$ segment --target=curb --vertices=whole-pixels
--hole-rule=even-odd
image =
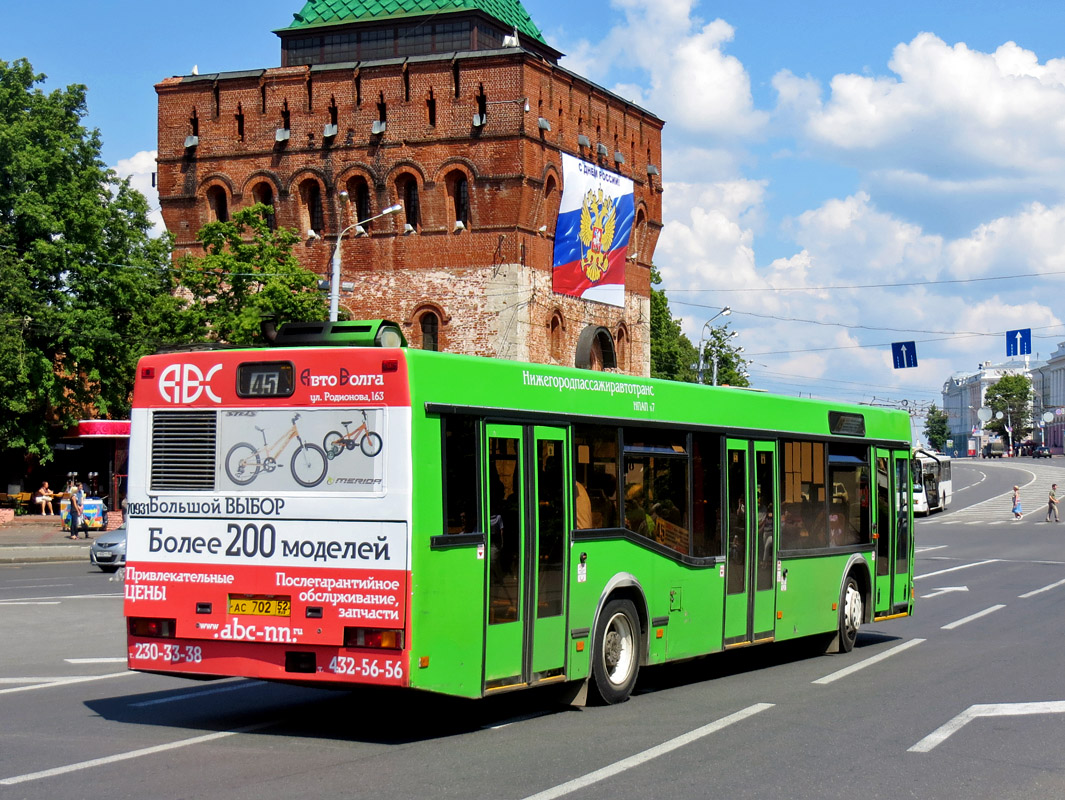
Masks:
[[[75,546],[53,545],[23,546],[16,545],[0,546],[0,564],[59,562],[76,562],[83,561],[88,565],[89,559],[88,550]]]

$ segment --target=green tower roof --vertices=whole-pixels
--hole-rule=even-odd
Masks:
[[[519,0],[307,0],[301,11],[295,14],[293,23],[285,31],[297,31],[327,25],[336,25],[353,22],[374,22],[462,11],[480,11],[512,28],[516,28],[518,32],[539,42],[546,44],[541,33]]]

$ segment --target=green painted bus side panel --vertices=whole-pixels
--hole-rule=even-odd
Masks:
[[[414,498],[432,498],[428,501],[414,503],[410,560],[412,577],[410,603],[411,625],[409,633],[410,661],[410,683],[412,687],[468,697],[481,697],[485,620],[484,595],[486,560],[479,559],[476,546],[431,550],[430,538],[444,533],[441,478],[439,469],[415,469],[413,491]],[[414,415],[412,446],[421,465],[441,464],[441,437],[439,420]],[[429,667],[419,668],[421,657],[429,657]]]
[[[833,608],[833,604],[838,604],[844,569],[851,555],[845,553],[836,555],[786,559],[781,560],[782,571],[787,570],[786,589],[778,581],[777,609],[781,616],[776,622],[775,638],[779,641],[815,634],[836,631],[838,624],[838,610]]]
[[[628,585],[617,586],[609,593],[627,596],[634,600],[642,596],[646,609],[646,623],[648,627],[648,663],[662,663],[668,660],[699,655],[720,650],[722,645],[722,622],[721,601],[725,585],[718,565],[694,567],[664,558],[651,550],[621,539],[577,542],[571,552],[571,581],[570,629],[594,628],[594,616],[601,600],[619,577],[630,584],[634,581],[641,589]],[[571,658],[567,676],[572,679],[583,678],[588,674]],[[586,554],[587,581],[578,582],[578,566],[582,552]],[[667,624],[655,626],[650,623],[657,618],[668,620]],[[656,630],[663,629],[663,639],[657,639]],[[585,651],[593,647],[590,633]],[[638,602],[638,613],[645,613]]]
[[[719,565],[705,566],[697,568],[671,563],[663,585],[674,608],[669,614],[669,623],[664,632],[668,659],[691,657],[721,650],[723,639],[721,608],[725,582],[721,576]],[[670,597],[675,590],[679,590],[678,596]]]

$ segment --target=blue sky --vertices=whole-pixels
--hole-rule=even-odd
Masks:
[[[561,63],[663,117],[664,228],[655,254],[673,309],[695,341],[706,319],[727,303],[757,387],[857,401],[940,402],[941,385],[953,373],[1005,358],[1003,331],[1031,326],[1034,350],[1044,359],[1065,339],[1061,318],[1065,273],[997,279],[1065,270],[1065,4],[985,2],[691,2],[687,0],[595,0],[576,5],[547,0],[524,0],[549,43],[568,55]],[[9,4],[0,33],[0,60],[27,57],[51,88],[77,82],[88,85],[89,125],[101,129],[105,159],[148,194],[156,140],[156,82],[171,75],[277,66],[280,40],[270,31],[287,25],[300,0],[156,3],[56,1],[47,5]],[[917,340],[920,367],[892,370],[889,342]],[[858,284],[883,288],[837,289]]]

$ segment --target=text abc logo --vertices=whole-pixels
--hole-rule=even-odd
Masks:
[[[222,368],[222,364],[216,364],[204,374],[200,368],[193,364],[174,364],[169,366],[161,373],[158,384],[160,394],[165,401],[176,404],[187,404],[195,402],[204,393],[213,403],[221,403],[221,399],[212,390],[210,382],[215,373]]]

